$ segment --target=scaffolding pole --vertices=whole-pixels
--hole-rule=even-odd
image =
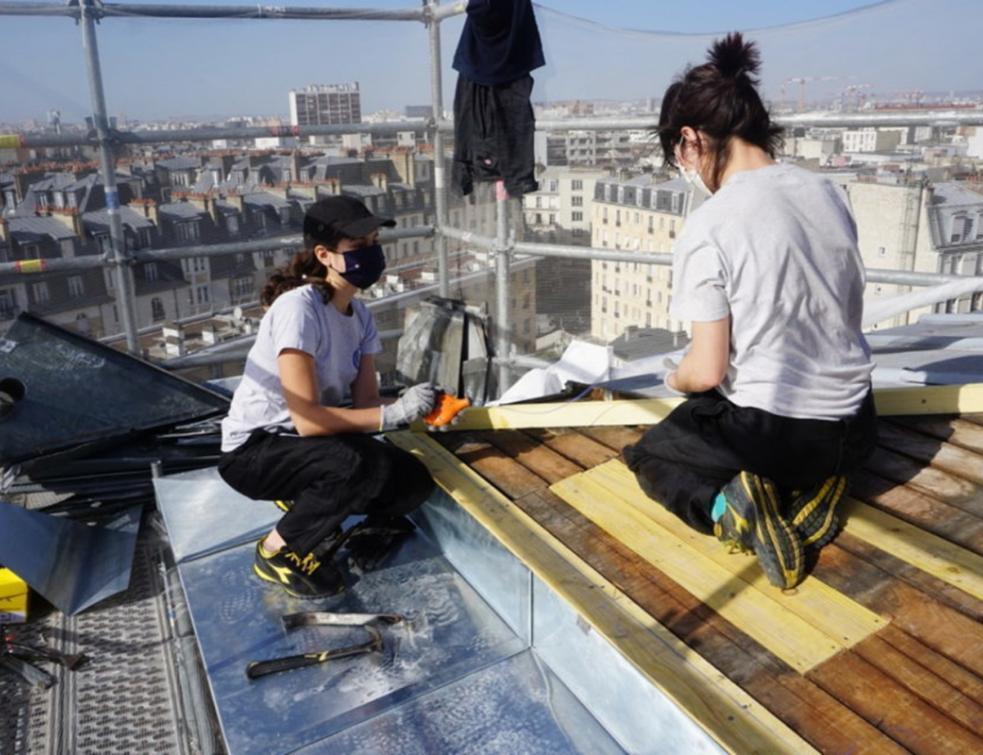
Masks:
[[[439,0],[430,0],[423,6],[426,13],[430,54],[430,74],[433,118],[432,137],[434,156],[434,200],[435,214],[434,225],[438,230],[447,226],[447,184],[443,134],[438,124],[443,120],[443,97],[442,64],[439,11]],[[438,232],[435,240],[438,258],[439,296],[447,298],[450,292],[448,250],[447,238]]]
[[[80,9],[82,32],[93,113],[93,121],[98,139],[101,167],[103,175],[106,206],[109,219],[111,250],[111,263],[115,285],[115,298],[126,338],[127,350],[133,354],[139,354],[140,350],[138,335],[133,281],[127,253],[120,211],[120,203],[116,178],[114,149],[111,143],[95,27],[94,7],[97,0],[81,0]]]
[[[511,376],[508,361],[512,352],[511,345],[510,278],[510,260],[511,250],[509,232],[508,194],[503,180],[498,180],[495,185],[496,193],[496,228],[495,253],[497,317],[496,338],[496,356],[500,359],[498,389],[500,396],[508,388]]]

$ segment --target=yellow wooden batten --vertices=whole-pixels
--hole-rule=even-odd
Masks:
[[[394,444],[418,456],[428,467],[439,485],[469,513],[629,660],[647,678],[731,753],[814,752],[808,743],[641,608],[455,456],[426,436],[404,432],[389,435]]]
[[[958,588],[978,599],[983,600],[983,557],[867,504],[853,499],[847,499],[841,505],[845,531],[941,580]]]
[[[453,431],[499,429],[513,429],[649,425],[658,423],[684,400],[680,398],[659,399],[626,399],[610,401],[579,401],[536,403],[467,409],[460,415],[458,423],[446,429]],[[886,388],[875,390],[875,401],[878,414],[882,416],[953,414],[983,412],[983,384]],[[418,432],[426,429],[421,421],[412,428]]]
[[[615,460],[552,485],[551,490],[592,521],[669,576],[678,584],[802,674],[882,628],[886,621],[817,579],[806,579],[793,594],[786,594],[768,584],[754,556],[728,553],[716,539],[695,532],[644,494],[630,471],[619,461]]]

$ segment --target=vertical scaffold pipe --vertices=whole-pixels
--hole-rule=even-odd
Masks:
[[[434,165],[434,188],[435,232],[434,239],[438,259],[439,293],[443,298],[450,295],[448,247],[447,239],[442,232],[447,225],[447,182],[443,135],[439,127],[444,112],[443,99],[442,64],[440,29],[440,22],[435,13],[440,0],[428,0],[426,4],[430,49],[430,65],[433,127],[432,134]]]
[[[499,396],[509,387],[511,378],[509,363],[512,349],[510,299],[510,262],[511,246],[509,236],[508,194],[503,180],[498,180],[495,185],[496,193],[496,283],[497,321],[496,356],[499,360]]]
[[[110,237],[116,300],[126,339],[127,350],[135,355],[141,353],[138,335],[133,282],[128,261],[120,211],[120,203],[115,168],[115,154],[111,143],[95,26],[95,0],[81,0],[80,15],[94,123],[99,145],[101,170],[105,188],[105,197],[110,226]]]

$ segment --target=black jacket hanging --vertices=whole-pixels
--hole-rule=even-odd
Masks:
[[[541,42],[530,0],[471,0],[467,8],[468,15],[452,66],[460,73],[454,100],[455,144],[452,181],[463,195],[471,194],[475,181],[492,181],[503,179],[509,195],[518,196],[538,189],[534,173],[534,146],[535,120],[530,98],[534,81],[528,73],[544,64]]]

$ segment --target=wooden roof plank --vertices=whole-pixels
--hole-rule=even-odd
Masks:
[[[480,436],[550,484],[582,471],[582,467],[521,431],[485,431]]]
[[[912,586],[876,565],[842,547],[842,537],[835,542],[821,549],[812,574],[871,610],[885,617],[890,617],[897,626],[932,649],[979,676],[983,676],[983,655],[979,652],[983,643],[983,626],[959,611],[942,604],[931,595]]]
[[[840,505],[845,531],[915,566],[933,576],[964,591],[977,599],[983,599],[983,557],[855,499],[848,498]]]
[[[957,477],[940,469],[934,468],[889,448],[878,446],[868,460],[863,464],[863,468],[900,485],[907,485],[928,495],[940,499],[977,517],[983,516],[983,499],[978,488],[969,481]]]
[[[894,417],[890,420],[897,424],[917,431],[959,447],[983,455],[983,426],[964,417],[943,416],[914,416]]]
[[[876,635],[868,638],[854,647],[855,653],[919,697],[926,703],[972,732],[983,732],[983,704],[968,697],[946,680],[918,663]]]
[[[901,744],[916,753],[950,753],[954,755],[962,755],[983,750],[983,740],[931,706],[899,683],[852,651],[846,651],[809,672],[808,677],[816,681],[828,692],[849,706]]]
[[[604,445],[618,453],[627,445],[637,443],[643,434],[642,430],[631,427],[581,427],[576,429],[583,434]]]
[[[862,470],[850,476],[850,492],[854,497],[954,543],[983,555],[983,520],[953,506],[917,490],[885,479],[866,470]]]
[[[835,541],[838,546],[874,565],[894,579],[904,582],[941,603],[960,612],[976,621],[983,621],[983,602],[963,591],[942,581],[870,543],[843,531]]]
[[[878,633],[879,637],[924,667],[931,671],[972,700],[983,701],[983,680],[962,666],[948,659],[892,623]]]
[[[601,444],[574,430],[555,429],[530,429],[525,432],[539,441],[544,445],[584,468],[588,469],[603,463],[618,455],[615,451],[608,447]]]
[[[878,443],[965,480],[970,481],[978,485],[983,484],[983,465],[980,457],[977,453],[886,421],[881,421],[878,426]]]

